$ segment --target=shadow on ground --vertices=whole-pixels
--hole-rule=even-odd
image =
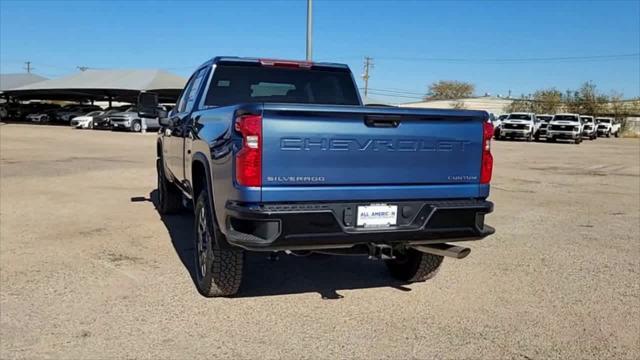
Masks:
[[[244,277],[240,292],[234,297],[252,297],[317,292],[324,299],[339,299],[343,297],[337,291],[382,287],[390,287],[402,291],[411,291],[405,284],[390,277],[384,264],[379,261],[370,260],[363,256],[335,256],[316,254],[304,257],[289,256],[281,252],[276,261],[269,259],[269,253],[257,252],[246,252]],[[168,231],[174,248],[179,258],[188,272],[195,286],[195,278],[193,234],[193,217],[189,212],[176,215],[160,216]],[[148,198],[142,197],[134,197],[130,201],[149,201],[156,205],[157,190],[153,190]]]

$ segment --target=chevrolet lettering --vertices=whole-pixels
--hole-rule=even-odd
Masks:
[[[415,140],[417,139],[341,139],[319,138],[282,138],[280,142],[280,149],[284,151],[310,151],[314,150],[325,151],[382,151],[415,152],[421,151],[430,152],[440,152],[465,151],[465,147],[472,143],[468,141],[442,140],[435,141],[426,139]]]

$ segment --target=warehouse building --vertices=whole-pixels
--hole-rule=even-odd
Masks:
[[[511,104],[514,100],[505,98],[488,96],[484,96],[480,97],[445,100],[428,100],[417,102],[399,104],[398,106],[403,107],[426,108],[436,108],[440,109],[461,108],[471,110],[483,110],[497,114],[501,114],[505,112],[504,109]]]

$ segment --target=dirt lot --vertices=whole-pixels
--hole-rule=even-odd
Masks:
[[[299,258],[284,256],[272,263],[262,254],[250,254],[244,289],[233,299],[207,299],[199,295],[191,281],[191,219],[188,215],[160,218],[151,200],[155,188],[154,135],[84,131],[45,126],[5,125],[0,126],[1,155],[0,228],[0,358],[295,358],[640,358],[640,141],[632,139],[600,139],[580,145],[514,142],[494,142],[496,164],[491,199],[497,206],[487,222],[497,228],[495,236],[469,245],[473,253],[465,260],[446,260],[440,274],[430,282],[408,285],[391,280],[383,264],[362,258],[324,257]]]

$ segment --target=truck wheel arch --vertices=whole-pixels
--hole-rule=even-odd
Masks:
[[[207,189],[207,193],[209,197],[209,203],[211,207],[211,213],[216,221],[217,214],[216,216],[213,190],[214,191],[212,184],[211,171],[208,160],[204,154],[200,152],[196,152],[192,157],[191,176],[192,200],[193,198],[195,209],[195,203],[199,194],[203,189]]]

